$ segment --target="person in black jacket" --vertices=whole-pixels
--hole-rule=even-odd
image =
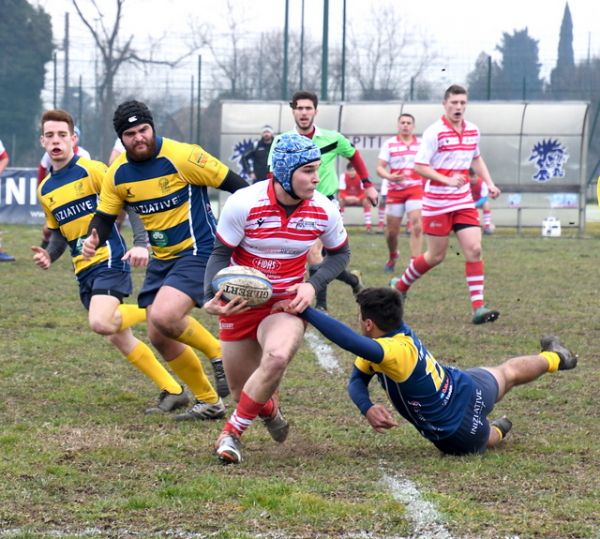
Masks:
[[[252,149],[244,153],[241,160],[244,170],[248,171],[252,183],[266,179],[268,171],[268,158],[274,137],[274,133],[273,128],[269,125],[264,125],[261,131],[261,139],[257,140]]]

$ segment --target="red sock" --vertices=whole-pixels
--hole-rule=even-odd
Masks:
[[[256,418],[267,403],[260,403],[254,400],[246,393],[242,390],[237,407],[227,422],[224,428],[225,431],[232,432],[240,437]]]
[[[412,260],[399,281],[396,285],[396,288],[401,292],[407,292],[410,287],[415,281],[432,268],[425,260],[424,255],[420,255],[420,256]]]
[[[465,262],[465,275],[469,291],[473,311],[480,307],[484,306],[484,265],[483,261],[478,261],[476,262]]]
[[[273,398],[270,398],[264,405],[261,409],[258,415],[262,418],[269,418],[274,415],[273,414],[275,410],[276,406]]]

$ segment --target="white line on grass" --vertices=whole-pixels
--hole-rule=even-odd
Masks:
[[[318,362],[325,371],[331,374],[340,373],[342,372],[341,367],[331,346],[324,341],[316,332],[310,330],[305,333],[305,338],[316,357]]]
[[[423,499],[415,484],[406,478],[398,475],[393,476],[382,470],[384,482],[390,489],[394,498],[406,505],[408,518],[413,525],[414,529],[412,537],[417,537],[423,539],[452,539],[452,535],[442,526],[443,518],[431,503]],[[322,337],[315,332],[309,330],[305,334],[305,338],[323,369],[330,374],[341,373],[342,370],[332,347],[324,341]]]

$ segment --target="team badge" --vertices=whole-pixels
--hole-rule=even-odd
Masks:
[[[536,171],[532,178],[534,181],[542,183],[549,181],[554,177],[565,177],[565,172],[564,168],[569,157],[566,147],[557,139],[543,139],[534,146],[528,160],[533,161],[536,167]]]
[[[74,190],[77,196],[82,196],[84,193],[84,187],[83,182],[77,182],[73,184]]]
[[[167,194],[171,191],[168,178],[160,178],[159,182],[159,186],[163,194]]]
[[[248,181],[250,172],[244,169],[241,159],[244,154],[248,151],[254,148],[254,143],[252,139],[244,139],[234,144],[233,149],[232,155],[230,155],[229,160],[233,162],[237,165],[239,175],[244,179]]]

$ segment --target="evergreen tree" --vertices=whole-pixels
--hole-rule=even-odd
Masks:
[[[498,98],[494,90],[494,83],[497,83],[500,69],[498,65],[495,61],[491,61],[491,56],[482,51],[477,58],[474,69],[467,75],[467,82],[469,94],[469,98],[473,100],[485,100]]]
[[[558,57],[556,67],[552,70],[550,78],[551,83],[550,90],[551,95],[558,99],[569,99],[575,97],[574,77],[575,73],[575,67],[573,47],[573,25],[569,6],[567,1],[565,8],[560,30],[560,35],[558,49]]]
[[[12,164],[23,164],[33,156],[39,157],[40,150],[37,143],[38,125],[42,105],[40,94],[44,86],[45,64],[52,59],[53,48],[50,16],[40,7],[34,8],[25,0],[3,0],[0,21],[0,90],[0,137],[9,150],[13,150],[12,142],[15,141],[15,147],[11,157]]]
[[[501,65],[497,77],[493,82],[493,96],[497,99],[528,100],[540,98],[542,94],[543,82],[539,75],[541,66],[539,62],[538,41],[529,36],[527,28],[519,31],[514,30],[512,35],[503,32],[502,42],[495,48],[502,54]]]

